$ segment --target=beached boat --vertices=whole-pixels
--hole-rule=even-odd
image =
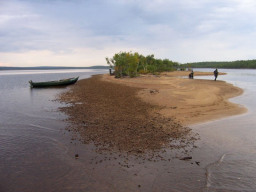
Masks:
[[[64,86],[76,83],[79,77],[75,77],[73,78],[63,79],[55,81],[38,82],[33,82],[31,79],[29,82],[31,87],[34,88],[48,87],[57,86]]]

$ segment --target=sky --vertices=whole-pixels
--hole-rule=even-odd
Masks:
[[[83,67],[97,65],[107,65],[104,57],[111,57],[116,53],[123,51],[139,52],[144,55],[154,54],[155,58],[166,59],[181,63],[207,61],[228,61],[256,59],[256,0],[250,0],[0,0],[0,66],[14,66],[18,67],[39,66],[66,66]]]

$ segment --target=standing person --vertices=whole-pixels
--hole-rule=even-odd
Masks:
[[[214,72],[215,80],[215,82],[218,76],[218,69],[216,68]]]
[[[192,71],[189,75],[189,78],[193,79],[194,74],[193,69]]]

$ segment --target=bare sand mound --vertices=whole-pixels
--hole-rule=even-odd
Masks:
[[[228,101],[228,99],[242,94],[244,90],[222,81],[205,80],[195,79],[189,79],[179,78],[176,76],[185,76],[189,73],[186,71],[177,71],[173,72],[164,73],[158,76],[149,75],[141,76],[137,78],[130,78],[116,79],[112,76],[104,75],[104,80],[107,81],[127,85],[138,88],[143,88],[138,92],[138,96],[144,101],[151,104],[156,105],[161,107],[160,113],[166,117],[175,118],[184,125],[189,125],[208,121],[226,117],[228,116],[241,114],[248,110],[243,107]],[[196,72],[194,75],[212,75],[212,73]]]

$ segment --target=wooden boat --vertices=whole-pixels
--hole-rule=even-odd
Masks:
[[[64,86],[76,83],[79,77],[75,77],[73,78],[63,79],[55,81],[38,82],[34,82],[31,80],[29,81],[31,88],[40,88],[45,87],[60,86]]]

